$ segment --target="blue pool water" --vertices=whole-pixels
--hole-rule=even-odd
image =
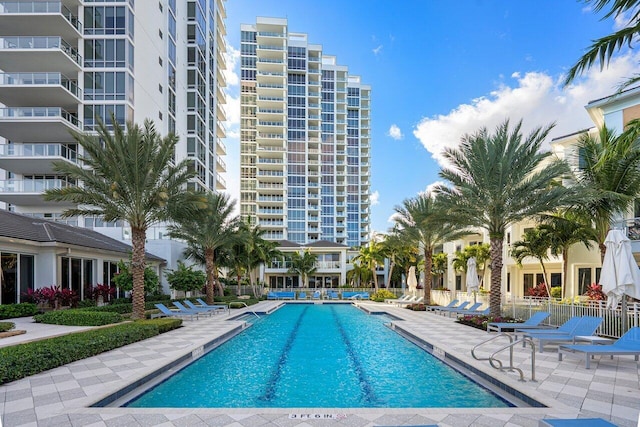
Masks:
[[[332,305],[290,304],[263,318],[251,327],[128,404],[129,407],[189,407],[234,408],[242,407],[317,408],[377,407],[394,408],[423,407],[507,407],[507,403],[384,326],[384,316],[368,315],[349,305]]]

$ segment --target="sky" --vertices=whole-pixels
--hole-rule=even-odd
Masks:
[[[514,124],[522,120],[525,134],[537,127],[556,123],[548,140],[593,126],[584,107],[588,102],[614,93],[623,79],[637,73],[640,53],[620,52],[603,71],[598,65],[564,89],[562,85],[563,76],[595,39],[611,33],[625,24],[624,18],[603,20],[603,12],[595,13],[586,2],[574,0],[465,0],[458,2],[438,0],[228,0],[226,25],[228,49],[227,92],[227,186],[232,198],[239,200],[239,68],[240,24],[254,24],[257,16],[287,18],[290,32],[307,33],[310,43],[323,45],[323,54],[336,56],[338,65],[347,65],[350,75],[357,75],[372,88],[371,105],[371,229],[377,233],[391,229],[394,207],[428,189],[439,180],[443,148],[458,146],[463,135],[474,133],[485,126],[490,132],[507,119]]]

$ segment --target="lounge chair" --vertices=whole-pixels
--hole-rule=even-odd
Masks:
[[[564,323],[559,327],[555,329],[545,330],[538,330],[538,331],[527,328],[522,329],[518,328],[513,331],[517,339],[518,333],[526,333],[531,331],[545,333],[546,335],[553,334],[564,334],[571,333],[581,320],[583,318],[579,316],[575,316],[570,318]]]
[[[333,299],[337,300],[340,299],[338,292],[334,291],[328,291],[327,296],[328,294],[328,298],[333,300]]]
[[[570,342],[575,344],[575,340],[576,336],[589,336],[593,335],[602,322],[604,320],[600,317],[588,316],[583,316],[575,327],[570,333],[562,334],[545,333],[544,331],[530,331],[524,333],[524,337],[528,337],[532,339],[537,339],[539,342],[539,350],[541,354],[544,350],[545,343],[549,343]]]
[[[403,294],[403,295],[397,298],[391,298],[385,299],[385,303],[393,304],[399,301],[403,301],[412,297],[411,296],[410,294]]]
[[[487,324],[487,331],[489,332],[493,331],[498,332],[502,332],[503,329],[514,329],[519,328],[520,330],[527,329],[538,329],[546,327],[541,323],[551,315],[547,312],[535,312],[529,319],[524,322],[513,323],[503,322],[493,322]]]
[[[539,421],[539,427],[616,427],[616,425],[611,423],[607,421],[602,418],[578,418],[576,419],[543,419]]]
[[[586,369],[590,369],[590,356],[597,355],[609,355],[613,358],[614,355],[634,355],[637,362],[640,355],[640,327],[634,327],[630,329],[617,340],[610,345],[588,344],[584,345],[560,345],[558,351],[558,357],[561,362],[563,354],[569,354],[582,353],[585,357]]]
[[[297,299],[300,300],[305,300],[307,299],[307,295],[306,292],[299,292],[297,296]]]
[[[202,306],[200,307],[209,308],[213,308],[222,309],[226,311],[229,311],[229,306],[225,304],[218,304],[210,305],[200,298],[196,298],[196,301]]]
[[[402,306],[410,304],[421,304],[424,299],[424,297],[418,297],[420,298],[413,297],[413,298],[408,300],[396,302],[397,307],[398,306]]]
[[[313,294],[312,298],[315,300],[323,299],[322,298],[322,293],[319,291],[315,291]]]
[[[465,309],[462,314],[466,316],[488,316],[490,313],[490,307],[485,308],[487,309],[479,310],[469,310],[468,313]]]
[[[441,314],[446,313],[450,311],[465,309],[470,303],[469,301],[466,301],[461,303],[457,306],[451,307],[441,307],[436,309],[435,311]]]
[[[276,300],[278,299],[278,295],[274,292],[270,291],[267,295],[267,300]]]
[[[171,310],[163,304],[159,303],[154,304],[160,311],[164,316],[171,317],[185,317],[189,316],[193,320],[194,315],[198,320],[198,313],[190,312],[184,312],[181,310]]]
[[[440,309],[447,308],[454,308],[459,301],[458,299],[453,299],[448,305],[444,306],[431,306],[431,310],[434,311],[439,311]]]
[[[178,301],[173,301],[173,305],[175,305],[180,311],[185,312],[191,312],[197,314],[199,313],[204,314],[211,316],[213,314],[211,310],[207,308],[188,308]]]
[[[477,302],[475,303],[467,308],[467,307],[459,309],[446,310],[446,313],[448,313],[448,315],[450,318],[453,313],[457,314],[466,315],[476,312],[477,310],[482,304],[481,302]]]
[[[216,314],[221,311],[225,311],[229,308],[225,305],[201,306],[197,306],[192,302],[188,300],[184,300],[184,302],[188,307],[189,308],[196,310],[203,309],[203,310],[207,310],[212,313]]]

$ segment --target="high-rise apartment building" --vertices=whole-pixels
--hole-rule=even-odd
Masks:
[[[358,76],[350,76],[347,67],[337,64],[335,57],[323,55],[322,46],[309,43],[306,34],[289,33],[287,19],[258,17],[255,25],[241,25],[241,215],[266,229],[266,238],[273,240],[287,240],[302,244],[322,240],[353,246],[360,246],[368,241],[370,221],[370,86],[362,84]]]
[[[177,161],[188,158],[197,174],[190,184],[194,188],[212,191],[225,190],[224,136],[225,70],[225,0],[0,0],[0,207],[19,213],[56,220],[69,205],[43,201],[43,190],[73,184],[67,177],[56,174],[52,167],[52,161],[78,162],[79,148],[69,131],[88,132],[94,131],[98,116],[109,125],[112,114],[122,126],[128,121],[141,124],[147,118],[152,119],[161,134],[175,133],[179,138],[175,156]],[[106,224],[100,218],[77,217],[63,220],[73,225],[92,228],[121,240],[128,240],[127,224]],[[154,249],[153,242],[163,238],[162,228],[149,230],[149,250],[166,259],[171,267],[178,251],[174,249]]]
[[[0,183],[0,200],[11,211],[56,219],[66,206],[43,202],[41,192],[45,189],[70,184],[65,176],[56,176],[51,166],[53,160],[76,162],[79,148],[68,131],[94,131],[98,116],[109,124],[112,113],[123,126],[128,120],[140,124],[147,118],[152,119],[161,134],[175,133],[180,139],[176,153],[176,160],[191,159],[197,174],[191,185],[196,188],[214,191],[224,189],[226,185],[221,173],[225,172],[224,155],[224,89],[225,15],[224,0],[170,0],[148,1],[120,0],[65,0],[55,1],[1,0],[0,5],[0,113],[0,167],[5,175]],[[72,218],[66,222],[89,227],[100,225],[92,218]]]

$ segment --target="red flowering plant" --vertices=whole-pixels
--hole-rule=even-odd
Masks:
[[[405,307],[413,311],[426,311],[426,305],[421,303],[417,303],[419,304],[409,304]]]
[[[601,284],[593,283],[592,284],[588,286],[586,290],[584,295],[588,297],[590,301],[602,301],[606,300],[606,295],[603,293]]]
[[[23,292],[21,295],[21,302],[31,303],[38,304],[42,302],[45,302],[39,289],[38,290],[28,289],[27,292]]]
[[[548,294],[547,289],[544,283],[539,283],[538,285],[528,289],[527,292],[527,296],[535,297],[548,298]]]
[[[478,329],[487,330],[487,324],[496,322],[503,323],[511,323],[522,322],[522,320],[504,316],[494,316],[496,317],[485,315],[466,315],[458,317],[457,322],[469,326],[474,327]]]
[[[111,287],[107,285],[101,284],[97,284],[92,291],[92,296],[94,300],[98,300],[99,297],[102,297],[104,302],[108,302],[115,295],[116,289],[115,287]]]

